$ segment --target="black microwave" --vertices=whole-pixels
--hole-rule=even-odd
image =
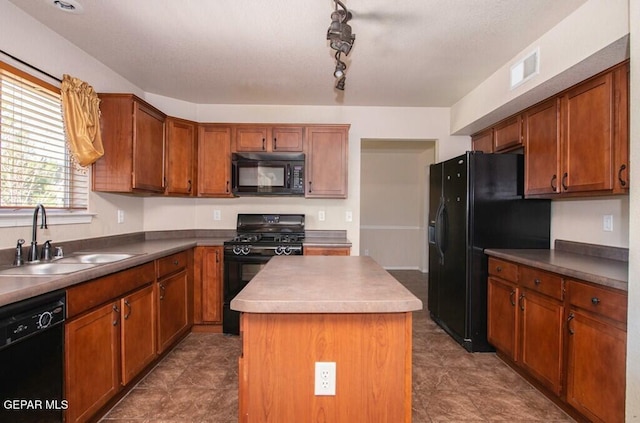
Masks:
[[[260,195],[279,195],[300,196],[304,195],[305,153],[232,153],[232,193],[237,196]]]

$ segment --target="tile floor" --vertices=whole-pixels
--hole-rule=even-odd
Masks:
[[[426,275],[416,271],[391,271],[393,275],[424,302],[425,309],[414,314],[413,363],[413,423],[450,422],[571,422],[574,421],[503,363],[492,353],[469,354],[431,321],[426,310]],[[145,422],[186,423],[237,423],[237,359],[240,349],[240,341],[238,337],[215,334],[192,333],[181,343],[145,378],[102,419],[100,423],[141,423]]]

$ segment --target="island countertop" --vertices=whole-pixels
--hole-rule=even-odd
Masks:
[[[362,256],[279,256],[271,259],[266,265],[230,303],[232,310],[250,313],[396,313],[422,310],[422,302],[370,257]]]

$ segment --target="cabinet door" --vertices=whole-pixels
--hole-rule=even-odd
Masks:
[[[199,127],[198,150],[198,196],[231,197],[230,177],[231,155],[230,151],[231,147],[231,127],[209,125],[203,125]]]
[[[195,123],[174,118],[167,118],[167,134],[166,149],[167,153],[166,162],[166,194],[173,195],[192,195],[195,190],[193,178],[194,174],[194,167],[196,131],[196,127]]]
[[[304,197],[311,198],[347,198],[348,150],[348,127],[306,127],[306,175],[307,187]]]
[[[255,126],[236,126],[234,130],[235,136],[235,151],[244,152],[267,151],[268,149],[267,143],[269,142],[269,128],[262,126]]]
[[[493,128],[489,128],[489,129],[477,134],[472,135],[472,147],[473,151],[481,151],[485,153],[493,153]]]
[[[205,248],[202,255],[202,317],[203,323],[222,323],[222,290],[223,268],[223,251],[222,247],[212,247],[210,248]]]
[[[538,294],[530,290],[523,289],[519,299],[520,315],[520,336],[521,340],[520,353],[520,363],[534,377],[557,395],[559,395],[561,386],[563,339],[563,314],[564,308],[561,302],[546,296]]]
[[[126,385],[150,363],[156,358],[156,314],[153,290],[153,285],[148,285],[121,300],[122,341],[121,345],[122,363],[122,384]]]
[[[572,309],[569,315],[568,334],[567,401],[592,421],[599,422],[623,422],[625,418],[626,331],[577,309]]]
[[[517,115],[497,124],[494,128],[494,151],[497,152],[504,151],[519,147],[522,145],[521,115]]]
[[[187,299],[188,301],[188,293],[187,272],[183,271],[157,283],[158,325],[158,354],[162,353],[165,349],[171,345],[187,330],[189,325]]]
[[[497,350],[507,355],[511,360],[516,361],[518,356],[517,349],[516,335],[518,330],[517,311],[516,303],[518,298],[518,290],[515,284],[493,277],[489,277],[488,282],[488,299],[487,308],[488,312],[487,329],[487,339]]]
[[[272,127],[272,151],[280,151],[301,152],[303,149],[303,127]]]
[[[133,189],[137,189],[147,191],[160,192],[164,192],[164,139],[165,129],[164,124],[165,118],[154,110],[135,100],[134,105],[134,120],[135,128],[133,144]]]
[[[613,188],[612,166],[613,160],[613,102],[612,73],[607,73],[570,90],[562,99],[562,110],[565,116],[564,120],[563,143],[563,159],[561,183],[563,191],[570,192],[576,192],[609,190]]]
[[[68,401],[69,407],[66,411],[66,422],[73,422],[85,421],[103,406],[113,397],[120,388],[120,326],[120,311],[116,302],[111,302],[79,318],[67,322],[65,328],[65,385],[66,393],[65,397]]]
[[[615,148],[614,169],[614,193],[627,193],[630,185],[629,152],[629,74],[630,68],[628,63],[615,70],[613,74],[614,82],[614,109],[615,113],[614,124],[614,144]]]
[[[559,100],[555,98],[527,111],[524,117],[525,170],[525,195],[555,194],[560,192],[560,179],[559,175],[560,155]]]

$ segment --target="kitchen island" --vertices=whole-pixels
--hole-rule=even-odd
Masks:
[[[351,422],[362,421],[398,423],[411,421],[411,380],[412,312],[422,309],[422,302],[405,288],[370,257],[289,256],[273,258],[230,303],[232,309],[242,312],[241,331],[243,350],[239,363],[239,381],[240,421],[248,423],[265,422]],[[335,362],[335,395],[315,395],[316,362]]]

